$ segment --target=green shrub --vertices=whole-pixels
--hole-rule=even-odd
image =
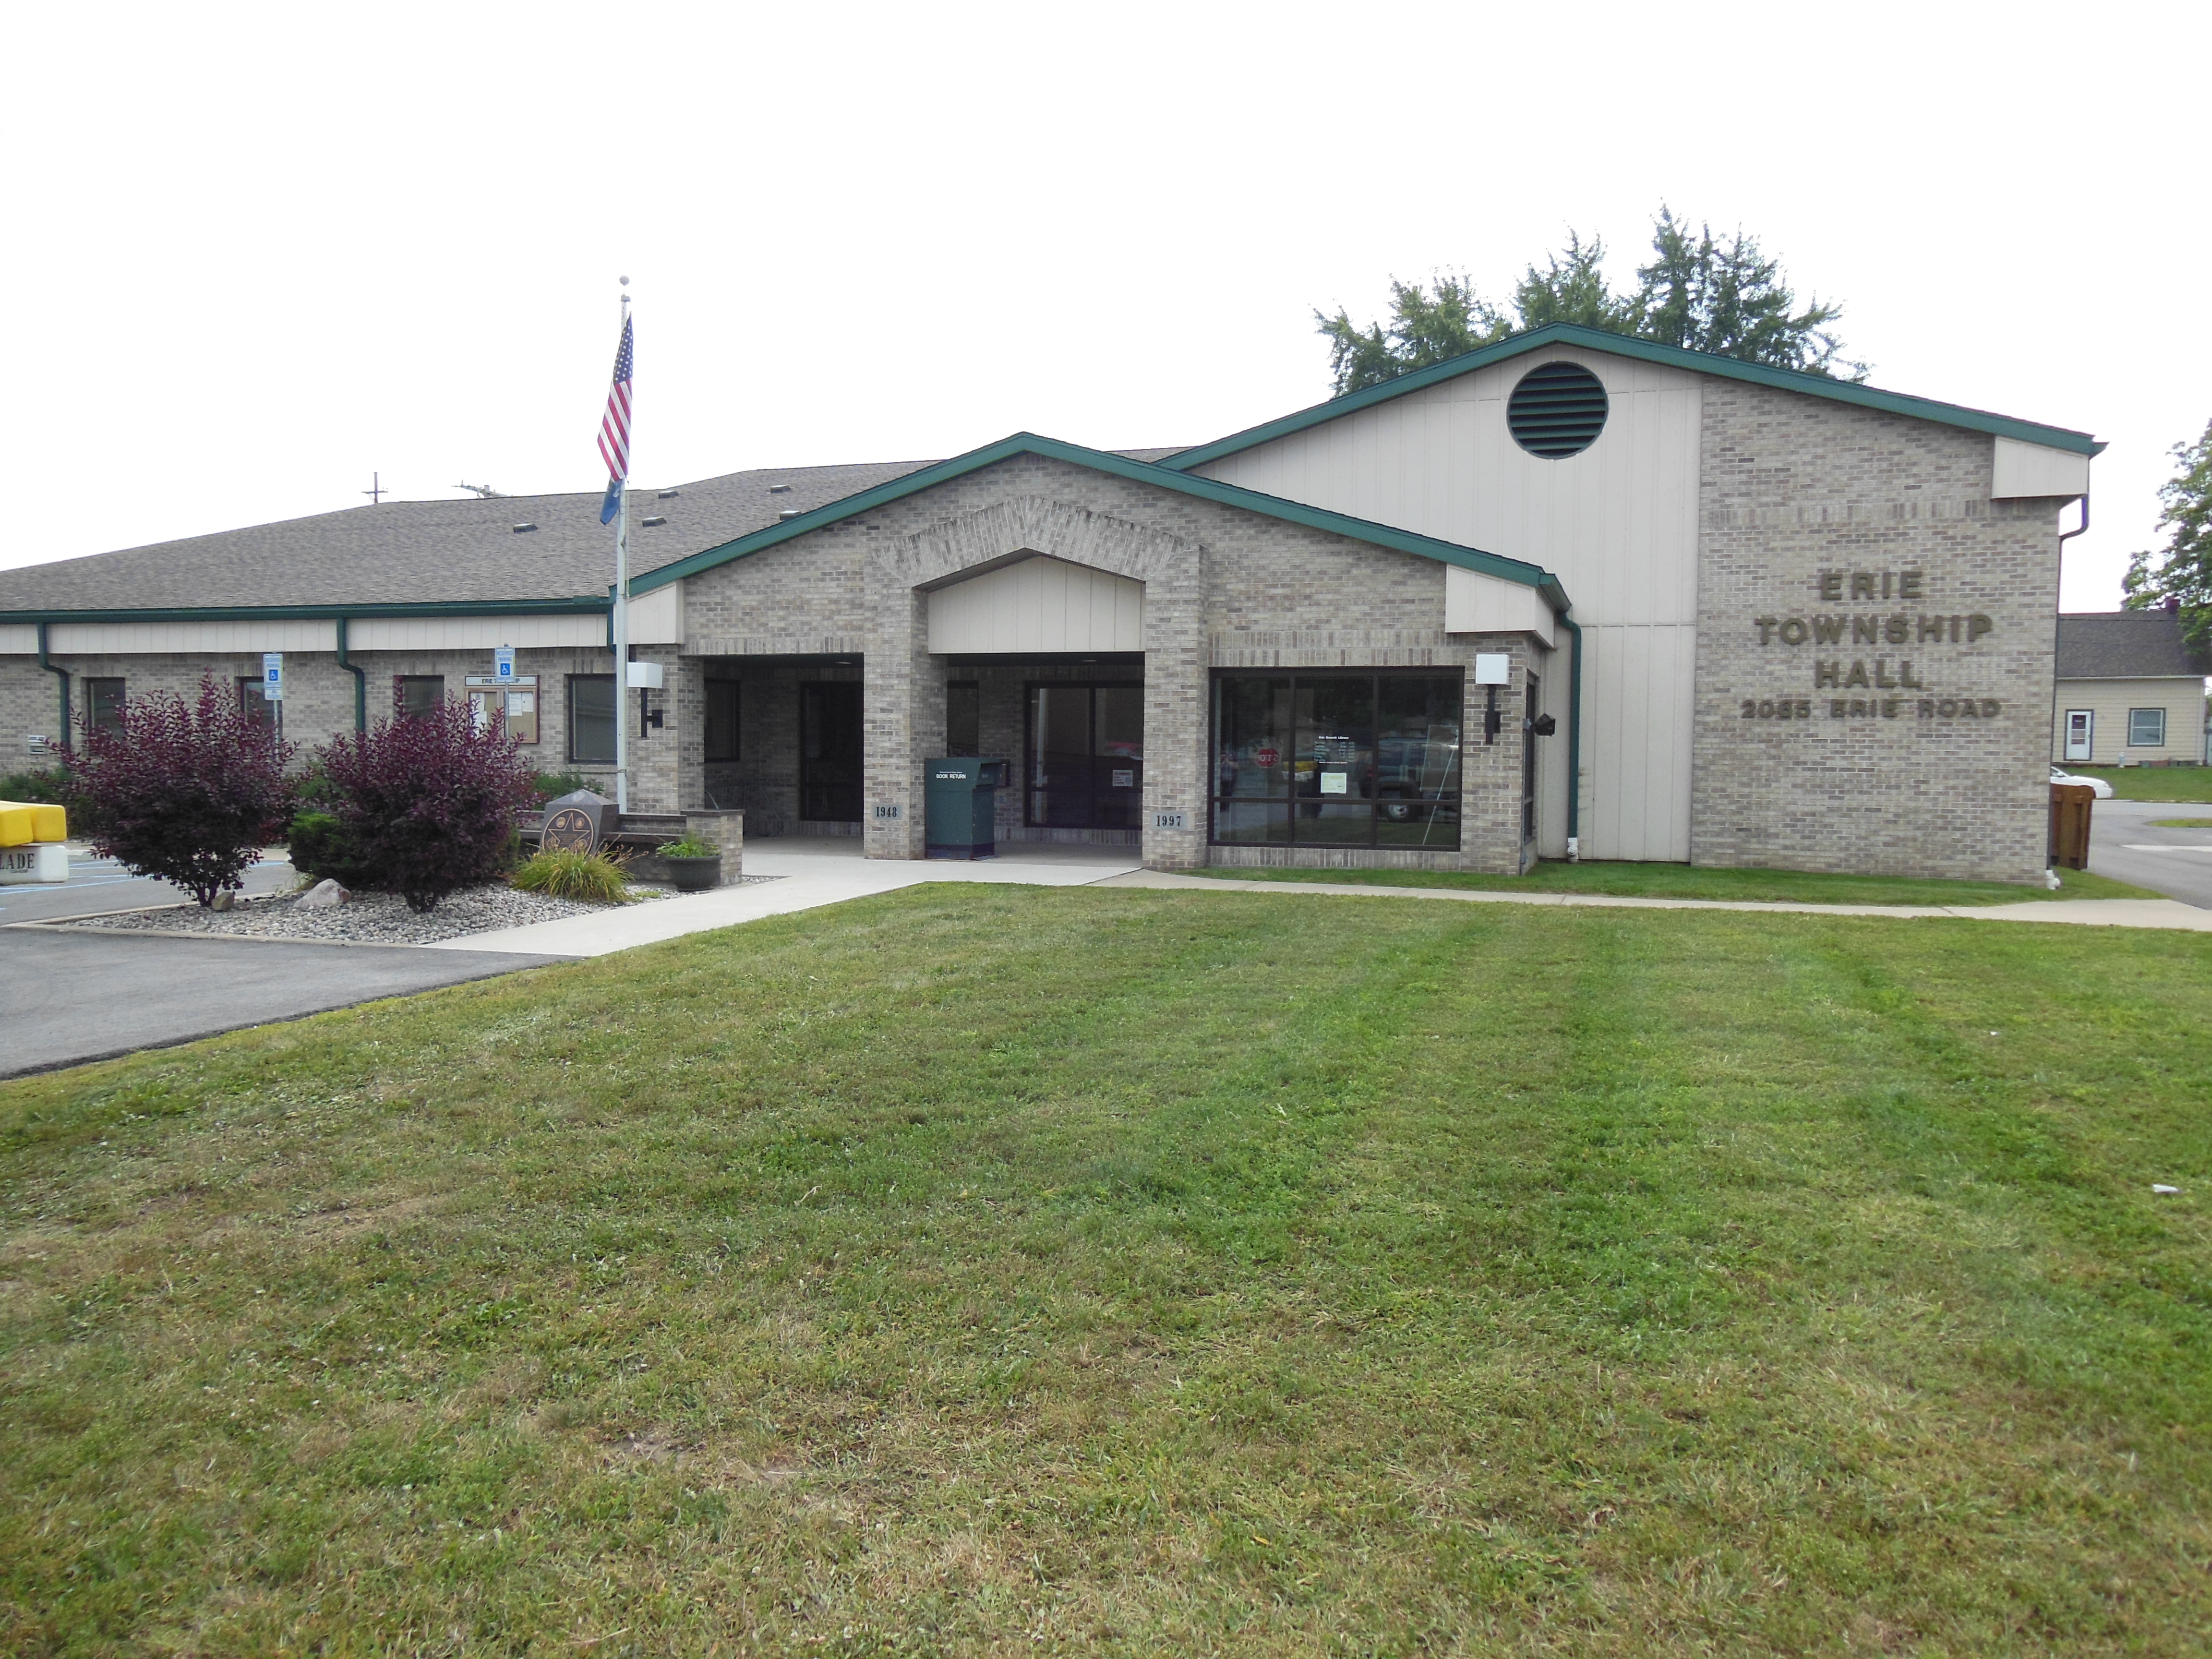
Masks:
[[[41,803],[70,806],[76,796],[66,768],[58,764],[50,769],[27,770],[0,776],[0,799],[25,803]]]
[[[337,793],[324,769],[312,762],[295,780],[295,798],[305,809],[314,810],[326,807],[337,800]]]
[[[368,885],[369,867],[343,823],[332,813],[318,811],[300,811],[291,821],[288,838],[294,870],[314,881],[332,878],[349,889]]]
[[[717,842],[700,836],[688,835],[682,839],[659,846],[654,849],[656,855],[666,858],[699,858],[718,856],[720,850]]]
[[[510,884],[520,890],[561,898],[601,903],[619,903],[629,901],[628,878],[623,864],[607,854],[556,849],[542,850],[523,861],[509,877]]]
[[[59,805],[67,811],[69,833],[73,840],[88,841],[98,828],[90,803],[72,778],[66,764],[58,764],[50,769],[25,770],[0,776],[0,801]]]

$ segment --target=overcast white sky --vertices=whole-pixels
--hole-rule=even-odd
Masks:
[[[2151,544],[2168,450],[2212,420],[2212,336],[2203,323],[2202,70],[2212,34],[2204,5],[1530,8],[1522,4],[933,6],[11,7],[1,135],[12,232],[0,282],[20,332],[3,435],[17,483],[0,541],[5,567],[361,504],[373,472],[406,498],[451,497],[459,479],[515,493],[599,488],[593,438],[614,343],[617,273],[631,275],[638,308],[636,479],[662,483],[758,465],[943,457],[1024,428],[1104,447],[1197,442],[1320,400],[1328,390],[1314,306],[1380,314],[1389,278],[1462,267],[1493,294],[1572,228],[1605,235],[1628,280],[1656,204],[1759,234],[1801,287],[1845,301],[1844,335],[1878,385],[2097,433],[2094,528],[2069,548],[2064,605],[2111,607],[2130,550]]]

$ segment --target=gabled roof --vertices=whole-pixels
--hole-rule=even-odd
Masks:
[[[1537,589],[1557,614],[1568,610],[1568,599],[1557,578],[1539,566],[1215,481],[1117,453],[1099,451],[1024,432],[946,461],[942,461],[632,578],[631,593],[638,595],[754,554],[1018,455],[1040,456],[1469,569]]]
[[[2055,675],[2057,679],[2186,678],[2200,680],[2212,672],[2212,656],[2191,650],[2183,637],[2179,614],[2162,610],[2063,614],[2058,619]]]
[[[1778,368],[1571,324],[1552,324],[1178,453],[1162,464],[1175,470],[1188,470],[1480,368],[1536,351],[1562,345],[1578,347],[1909,416],[2087,455],[2096,455],[2106,447],[2087,434],[1878,389],[1823,375]]]

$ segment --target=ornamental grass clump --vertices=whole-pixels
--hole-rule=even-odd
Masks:
[[[319,752],[319,765],[331,793],[325,809],[337,822],[337,838],[361,870],[364,885],[400,894],[415,912],[428,912],[447,893],[494,881],[512,863],[516,845],[515,815],[535,802],[532,769],[519,755],[514,740],[494,726],[478,727],[470,703],[456,702],[410,715],[398,714],[368,732],[341,735]]]
[[[113,727],[84,726],[82,747],[66,760],[71,788],[82,804],[94,855],[114,859],[137,874],[170,880],[207,907],[222,890],[237,890],[264,846],[281,836],[292,805],[292,786],[285,769],[294,747],[242,712],[234,689],[206,678],[190,702],[171,692],[155,691],[127,699]]]
[[[627,876],[621,862],[606,853],[556,848],[542,850],[520,864],[509,878],[510,884],[520,890],[564,899],[604,903],[623,903],[630,899]]]

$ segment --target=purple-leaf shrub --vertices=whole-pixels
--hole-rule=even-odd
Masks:
[[[127,698],[116,729],[83,729],[82,747],[66,759],[73,784],[86,809],[95,855],[114,858],[136,873],[166,879],[191,892],[204,907],[222,890],[236,889],[262,847],[282,836],[292,807],[292,785],[285,772],[293,747],[242,713],[234,689],[207,678],[191,702],[164,690]]]
[[[532,769],[520,755],[514,740],[495,726],[478,730],[469,703],[462,701],[381,724],[368,733],[340,735],[319,751],[319,764],[333,797],[329,804],[374,886],[401,894],[414,911],[428,911],[445,894],[495,879],[509,857],[518,811],[536,804]]]

